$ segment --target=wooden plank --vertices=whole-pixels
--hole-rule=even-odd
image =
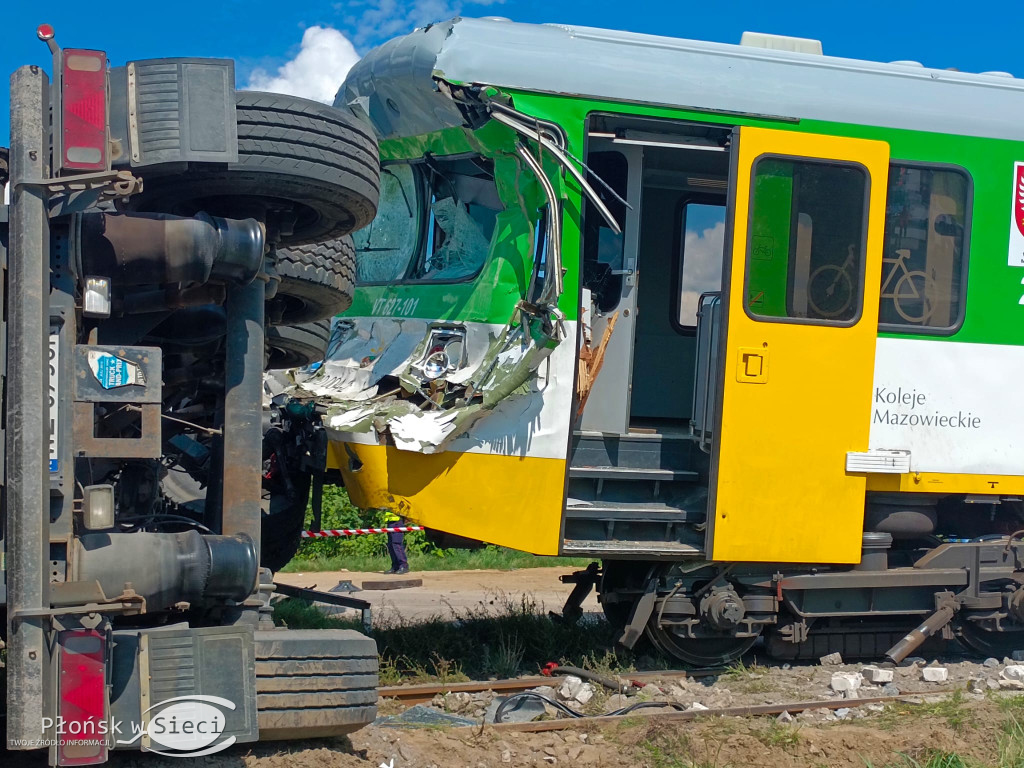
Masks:
[[[423,584],[422,579],[416,578],[400,579],[372,581],[363,581],[361,585],[361,589],[366,590],[392,590],[419,587]]]

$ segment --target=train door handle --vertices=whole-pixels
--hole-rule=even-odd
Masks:
[[[751,347],[740,347],[737,351],[737,359],[736,380],[741,383],[766,383],[768,379],[768,366],[769,356],[767,348]]]

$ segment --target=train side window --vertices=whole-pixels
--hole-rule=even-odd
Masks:
[[[721,291],[726,210],[724,204],[691,201],[682,206],[679,225],[681,230],[679,259],[677,324],[682,328],[695,328],[697,324],[697,313],[700,297],[704,292]]]
[[[594,302],[601,312],[611,311],[618,305],[622,291],[622,274],[624,263],[624,233],[615,234],[593,204],[587,199],[584,216],[582,284],[592,291]],[[595,151],[588,155],[587,162],[590,172],[588,179],[605,205],[620,223],[625,221],[626,206],[622,203],[627,194],[628,163],[625,156],[618,152],[610,151]],[[596,181],[595,176],[599,178],[603,184]]]
[[[859,164],[764,156],[754,165],[749,220],[749,238],[744,301],[747,313],[756,319],[778,320],[785,319],[818,324],[853,325],[860,316],[863,296],[868,179],[867,171]]]
[[[964,169],[895,163],[890,166],[887,199],[879,319],[881,329],[917,333],[951,333],[962,324],[965,306],[968,229],[972,186],[970,177]]]

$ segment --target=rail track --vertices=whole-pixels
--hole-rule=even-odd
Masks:
[[[549,686],[558,687],[565,679],[566,675],[552,675],[481,681],[411,685],[387,686],[379,688],[379,697],[394,699],[409,704],[428,703],[438,694],[462,692],[475,693],[490,691],[496,694],[510,694],[541,686]],[[675,678],[706,676],[720,673],[725,670],[704,670],[697,672],[689,672],[681,670],[633,673],[618,676],[625,684],[634,681],[642,683]]]
[[[735,717],[776,716],[786,712],[793,714],[813,710],[852,708],[874,703],[909,702],[922,696],[944,695],[954,692],[954,687],[906,692],[896,695],[834,700],[812,700],[683,711],[667,711],[653,709],[630,712],[628,716],[650,718],[665,722],[684,722],[702,718],[721,716]],[[462,692],[470,693],[491,692],[500,695],[511,695],[544,685],[558,687],[567,675],[553,675],[494,680],[381,687],[378,694],[382,698],[388,698],[412,705],[428,703],[438,694]],[[537,732],[564,730],[582,725],[599,726],[620,722],[625,715],[600,715],[580,718],[568,717],[525,723],[485,724],[500,731]],[[675,678],[697,678],[721,674],[726,669],[709,669],[696,671],[678,670],[634,673],[618,676],[623,683],[635,682],[640,684]],[[466,726],[473,729],[481,726]]]
[[[810,710],[851,708],[874,703],[884,703],[909,700],[923,696],[932,696],[952,693],[955,689],[945,688],[935,690],[911,692],[890,696],[835,700],[820,700],[730,707],[713,709],[665,712],[656,710],[637,710],[626,715],[578,717],[569,717],[537,722],[487,724],[498,731],[540,732],[564,730],[582,725],[607,725],[622,721],[625,716],[649,718],[662,722],[682,722],[711,717],[777,716],[785,712],[792,714]]]

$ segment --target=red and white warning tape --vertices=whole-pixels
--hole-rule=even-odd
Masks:
[[[302,532],[302,538],[320,538],[372,534],[396,532],[408,532],[425,530],[422,526],[417,526],[401,526],[374,528],[340,529],[335,529],[316,531],[307,530]]]

